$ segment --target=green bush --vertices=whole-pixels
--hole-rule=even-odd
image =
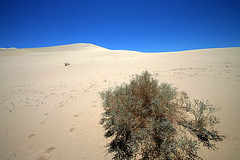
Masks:
[[[214,107],[207,102],[197,100],[191,101],[185,92],[180,92],[169,84],[165,83],[158,84],[158,80],[155,79],[147,70],[140,75],[136,75],[130,82],[130,84],[123,84],[113,89],[101,92],[100,95],[103,101],[104,112],[100,122],[106,131],[105,136],[107,138],[112,137],[112,141],[107,145],[109,153],[113,153],[113,159],[190,159],[202,159],[198,156],[197,151],[201,143],[210,149],[216,149],[215,143],[223,140],[224,136],[214,130],[214,126],[219,123],[219,119],[213,115],[218,109]]]

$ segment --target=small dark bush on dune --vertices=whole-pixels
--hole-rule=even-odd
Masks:
[[[121,86],[100,93],[103,103],[104,112],[100,122],[104,127],[106,131],[105,136],[107,138],[112,137],[112,141],[108,145],[108,152],[114,154],[113,159],[197,159],[201,159],[197,153],[200,144],[211,149],[216,149],[215,143],[223,140],[224,136],[219,134],[218,131],[214,130],[214,126],[219,123],[219,119],[212,114],[218,110],[207,102],[197,100],[191,101],[185,92],[180,92],[169,84],[165,83],[158,84],[157,80],[153,78],[147,70],[140,75],[136,75],[130,82],[130,84],[122,84]]]

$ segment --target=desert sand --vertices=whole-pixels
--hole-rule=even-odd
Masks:
[[[217,128],[220,132],[226,136],[223,142],[217,143],[218,150],[212,151],[202,147],[199,151],[200,156],[204,159],[237,160],[240,156],[240,47],[232,48],[205,49],[176,52],[158,53],[144,53],[133,51],[115,50],[111,50],[90,44],[74,44],[52,47],[23,49],[9,48],[0,48],[0,55],[0,159],[5,160],[44,160],[48,159],[55,160],[95,160],[111,159],[111,155],[105,156],[107,152],[106,144],[108,140],[104,138],[104,130],[99,123],[102,111],[101,102],[98,92],[102,91],[120,84],[129,82],[133,74],[139,74],[146,70],[151,73],[158,74],[157,79],[161,82],[167,82],[172,84],[181,91],[186,91],[191,99],[209,100],[215,106],[222,108],[217,114],[221,121]],[[64,63],[71,63],[66,67]]]

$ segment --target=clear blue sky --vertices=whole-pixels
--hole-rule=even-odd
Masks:
[[[0,47],[11,47],[24,48],[43,47],[76,43],[92,43],[110,49],[116,49],[133,50],[145,52],[177,51],[183,50],[209,48],[232,47],[240,47],[240,0],[0,0]]]

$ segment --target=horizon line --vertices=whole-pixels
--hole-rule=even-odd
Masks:
[[[21,48],[13,47],[7,47],[9,48],[1,47],[0,49],[30,49],[47,48],[56,47],[67,46],[81,44],[85,44],[97,46],[105,49],[112,50],[121,50],[132,51],[146,53],[158,53],[175,52],[179,52],[188,51],[199,50],[212,49],[216,49],[233,48],[240,48],[240,46],[228,47],[218,47],[202,48],[198,48],[182,50],[166,51],[141,51],[137,50],[123,49],[111,49],[104,47],[103,47],[100,45],[95,44],[87,42],[86,43],[82,42],[78,42],[80,43],[71,43],[67,44],[53,45],[37,47],[25,47]]]

